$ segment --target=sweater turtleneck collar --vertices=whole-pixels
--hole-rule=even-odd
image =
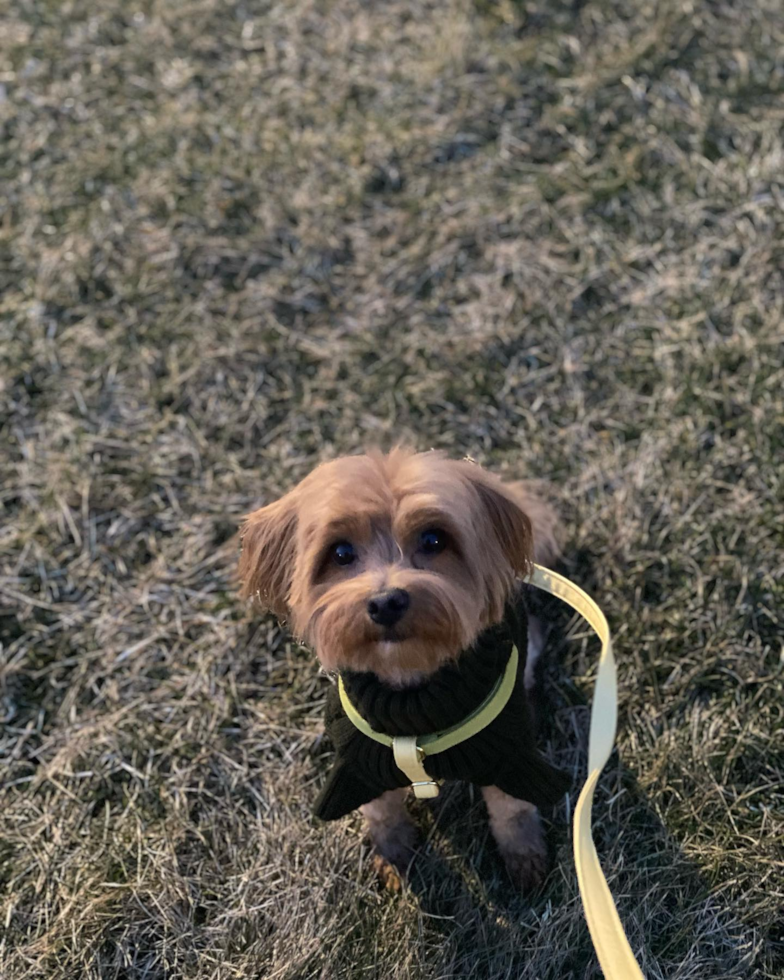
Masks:
[[[483,631],[471,647],[461,653],[455,661],[445,664],[419,684],[403,689],[394,688],[370,672],[345,671],[341,674],[345,689],[351,701],[371,727],[390,736],[428,734],[456,725],[477,708],[488,695],[504,670],[512,650],[512,635],[505,621]]]

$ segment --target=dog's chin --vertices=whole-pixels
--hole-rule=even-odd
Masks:
[[[334,664],[338,670],[348,670],[373,673],[381,680],[393,687],[402,688],[417,684],[435,672],[441,665],[459,656],[459,650],[448,645],[436,643],[396,630],[384,630],[377,638],[364,643],[357,649],[344,648]]]

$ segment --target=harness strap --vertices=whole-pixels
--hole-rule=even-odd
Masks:
[[[503,674],[496,682],[493,688],[479,706],[459,723],[441,731],[415,737],[416,744],[425,756],[439,754],[470,738],[489,725],[501,712],[508,702],[515,685],[519,660],[517,648],[513,647]],[[347,716],[354,726],[368,737],[382,744],[393,747],[394,738],[372,728],[351,701],[345,689],[342,678],[338,678],[338,689],[342,707]]]
[[[416,798],[432,798],[438,795],[439,791],[438,783],[430,777],[424,768],[422,761],[425,753],[421,747],[417,745],[417,736],[399,736],[392,739],[392,747],[396,765],[402,770],[411,781]]]

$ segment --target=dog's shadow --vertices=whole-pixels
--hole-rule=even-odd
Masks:
[[[425,838],[409,868],[404,887],[414,895],[428,928],[441,934],[441,964],[430,964],[434,976],[465,977],[504,976],[539,977],[528,969],[532,950],[546,944],[549,977],[601,977],[582,915],[573,914],[579,899],[571,850],[571,820],[577,796],[586,776],[590,705],[564,669],[570,623],[576,623],[563,603],[548,599],[542,610],[551,624],[547,653],[542,662],[536,704],[540,743],[550,760],[573,775],[573,789],[562,804],[543,815],[552,869],[541,889],[530,895],[521,895],[507,875],[489,828],[480,790],[463,784],[447,785],[436,800],[411,804]],[[616,751],[605,769],[594,801],[594,838],[631,945],[647,978],[748,978],[764,975],[754,970],[763,941],[712,896],[698,869],[683,853],[644,796],[633,772],[623,766]],[[590,589],[593,583],[591,556],[579,554],[561,570]]]

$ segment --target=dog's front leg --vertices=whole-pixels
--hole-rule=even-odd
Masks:
[[[417,830],[406,808],[405,801],[408,787],[387,791],[371,802],[361,806],[360,810],[365,819],[369,836],[376,852],[387,861],[400,871],[405,871],[412,858],[418,837]]]
[[[525,890],[530,890],[539,886],[544,878],[547,870],[547,851],[538,811],[533,804],[510,796],[494,786],[484,787],[482,791],[488,809],[490,826],[508,871],[514,882]]]

